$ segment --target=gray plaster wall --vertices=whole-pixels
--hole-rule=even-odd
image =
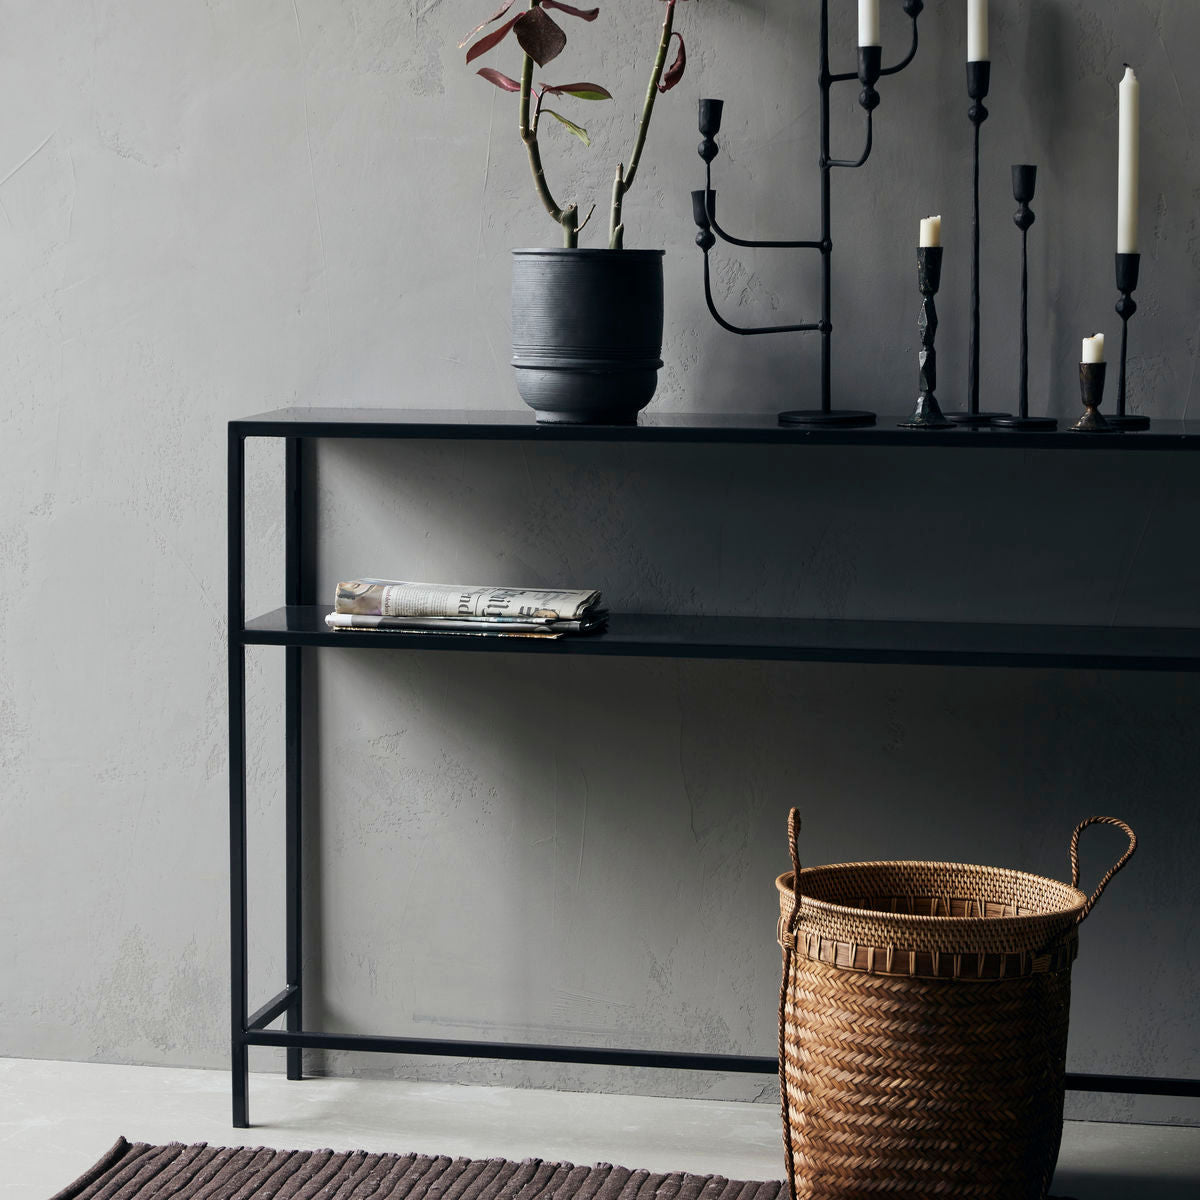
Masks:
[[[509,249],[554,242],[515,142],[515,103],[465,70],[455,44],[488,6],[360,1],[49,0],[0,7],[0,356],[0,674],[0,1054],[222,1067],[227,1045],[224,421],[283,405],[519,408],[507,362]],[[1096,810],[1125,816],[1143,838],[1138,856],[1088,922],[1076,971],[1070,1065],[1074,1070],[1199,1074],[1195,902],[1198,681],[1178,675],[337,653],[311,654],[307,877],[310,1022],[335,1029],[771,1053],[777,983],[773,878],[786,867],[785,810],[802,808],[806,861],[925,856],[992,862],[1063,876],[1071,826]],[[979,620],[1196,624],[1200,487],[1183,456],[750,448],[458,445],[324,446],[314,465],[320,594],[352,574],[602,586],[615,609]],[[1143,80],[1143,282],[1134,334],[1130,406],[1164,418],[1189,414],[1200,338],[1197,8],[1186,0],[993,0],[991,118],[984,130],[984,404],[1013,404],[1017,265],[1008,164],[1041,165],[1031,247],[1033,404],[1064,417],[1074,412],[1078,338],[1118,327],[1112,308],[1117,80],[1127,59]],[[658,409],[768,412],[812,400],[819,357],[812,339],[734,339],[704,313],[687,191],[700,183],[694,100],[703,93],[728,101],[716,181],[728,226],[772,237],[815,230],[815,6],[782,0],[709,0],[679,7],[691,61],[684,85],[661,101],[639,185],[626,201],[627,245],[666,246],[668,320]],[[919,216],[942,211],[947,249],[939,339],[945,404],[962,402],[969,219],[963,4],[928,3],[917,63],[885,84],[871,165],[835,178],[836,394],[895,415],[913,402],[916,309],[911,255]],[[600,199],[631,138],[659,8],[639,0],[609,0],[595,25],[572,24],[561,75],[606,83],[619,102],[586,110],[594,148],[547,136],[546,162],[561,193]],[[250,655],[254,1002],[281,984],[281,656]],[[768,1099],[771,1080],[329,1055],[317,1069]],[[790,320],[815,314],[813,262],[720,253],[719,302],[737,320]],[[277,446],[250,447],[250,610],[280,601],[281,457]],[[1194,1123],[1195,1104],[1118,1097],[1071,1100],[1075,1115]],[[861,133],[851,91],[835,102],[838,151],[856,155]],[[1109,830],[1085,842],[1086,877],[1094,880],[1119,848]],[[836,2],[833,39],[850,65],[854,5]],[[902,41],[899,5],[885,4],[884,40]]]

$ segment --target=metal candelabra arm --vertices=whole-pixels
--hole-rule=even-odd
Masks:
[[[822,248],[823,243],[818,240],[750,240],[734,236],[722,228],[717,221],[715,213],[715,191],[711,186],[711,167],[706,169],[706,187],[703,193],[693,193],[693,196],[708,197],[704,202],[707,225],[721,240],[733,245],[750,248],[818,249]]]
[[[715,195],[711,190],[692,192],[693,215],[698,228],[696,240],[704,255],[703,275],[706,304],[715,321],[723,328],[730,332],[746,336],[767,333],[820,331],[819,323],[801,323],[777,326],[755,327],[743,327],[734,325],[723,317],[718,310],[712,295],[709,256],[709,252],[715,244],[716,239],[712,231],[712,216],[715,205]]]
[[[865,164],[870,156],[873,146],[873,110],[868,108],[866,118],[866,138],[865,147],[860,157],[856,160],[845,160],[829,159],[826,165],[830,167],[857,169]]]
[[[895,64],[879,70],[879,76],[890,76],[903,71],[915,58],[919,45],[919,35],[917,17],[924,8],[923,0],[913,0],[905,5],[905,12],[912,18],[912,36],[910,48],[905,57]],[[860,78],[857,72],[832,73],[828,78],[830,83],[846,82]]]
[[[820,323],[802,323],[776,326],[742,327],[736,326],[722,317],[715,304],[711,291],[709,259],[707,250],[704,254],[704,289],[707,306],[715,321],[723,328],[732,333],[747,336],[775,333],[820,331]]]
[[[898,73],[908,66],[916,56],[919,40],[917,17],[923,9],[923,0],[914,0],[905,4],[905,10],[912,19],[912,36],[911,47],[907,55],[899,62],[893,66],[881,69],[880,76],[888,76]]]
[[[699,101],[699,127],[702,138],[697,152],[705,164],[705,188],[692,194],[693,216],[698,229],[696,240],[704,255],[703,272],[706,303],[714,319],[724,329],[742,335],[815,331],[822,335],[820,407],[779,413],[781,424],[850,426],[875,424],[874,413],[857,410],[833,410],[831,402],[832,276],[832,216],[831,177],[834,168],[855,169],[866,165],[873,148],[873,112],[881,101],[876,85],[881,77],[897,74],[915,59],[919,42],[917,19],[924,7],[924,0],[903,0],[903,10],[912,21],[912,41],[907,55],[893,66],[883,68],[880,46],[859,46],[857,71],[838,74],[831,73],[829,58],[829,0],[820,0],[817,81],[820,95],[819,126],[820,148],[818,162],[820,177],[821,231],[819,238],[800,240],[765,240],[737,237],[722,228],[716,218],[711,163],[720,151],[715,139],[719,132],[724,102],[712,98]],[[821,315],[819,320],[788,325],[748,327],[735,326],[719,314],[712,296],[709,255],[718,238],[732,245],[754,249],[816,249],[821,255]],[[865,147],[858,159],[835,159],[831,152],[830,96],[833,84],[854,80],[860,82],[859,103],[866,113]]]
[[[701,230],[710,229],[725,242],[742,247],[755,248],[821,249],[823,244],[820,240],[774,240],[746,239],[730,234],[718,223],[715,212],[715,192],[712,187],[711,164],[720,151],[715,138],[720,129],[724,101],[717,99],[701,99],[699,103],[699,128],[703,138],[697,150],[705,165],[705,188],[703,192],[692,193],[694,218]],[[696,241],[702,245],[700,234]],[[712,243],[704,248],[706,254]]]

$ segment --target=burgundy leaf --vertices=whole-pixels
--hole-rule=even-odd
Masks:
[[[678,84],[683,76],[686,64],[686,56],[684,44],[682,37],[678,32],[674,32],[671,37],[679,39],[679,47],[676,59],[664,73],[658,86],[658,90],[664,93]]]
[[[521,18],[522,14],[510,20],[500,27],[482,38],[471,47],[467,52],[465,60],[468,64],[488,51],[500,42]]]
[[[458,44],[458,48],[463,48],[478,33],[487,25],[499,20],[511,7],[515,0],[506,0],[495,14],[477,26]]]
[[[558,95],[567,94],[579,99],[592,100],[612,99],[611,93],[601,86],[587,82],[577,82],[564,85],[544,85],[542,90],[548,93]]]
[[[597,18],[599,10],[596,8],[585,10],[554,0],[542,0],[541,7],[562,11],[586,21],[593,21]]]
[[[477,74],[481,76],[501,89],[510,92],[518,92],[520,88],[520,83],[492,68],[478,69]]]
[[[559,55],[566,44],[566,35],[556,23],[538,6],[520,14],[513,22],[515,34],[520,45],[539,67],[543,67]]]

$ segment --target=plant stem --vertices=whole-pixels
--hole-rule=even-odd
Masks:
[[[564,248],[577,248],[579,227],[578,210],[577,206],[572,203],[562,210],[561,224],[564,237]]]
[[[541,158],[536,124],[530,120],[530,106],[534,61],[529,55],[524,54],[520,87],[519,126],[520,137],[526,147],[537,193],[548,213],[562,228],[565,248],[576,248],[578,241],[578,211],[576,205],[569,205],[565,210],[559,207],[548,187]],[[541,0],[530,0],[530,8],[538,7]]]
[[[623,164],[618,163],[613,185],[612,198],[612,226],[610,230],[609,249],[622,249],[624,226],[620,222],[623,179]]]
[[[675,6],[675,0],[668,0],[657,54],[650,78],[633,152],[629,160],[629,166],[622,179],[618,169],[618,178],[614,186],[612,210],[610,224],[610,248],[621,248],[622,206],[624,195],[632,186],[646,140],[649,126],[671,39]]]

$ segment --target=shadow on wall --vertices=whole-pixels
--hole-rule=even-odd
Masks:
[[[1107,810],[1130,821],[1142,840],[1138,858],[1089,920],[1076,976],[1069,1069],[1144,1074],[1194,1074],[1192,934],[1173,917],[1191,884],[1186,848],[1200,835],[1193,797],[1200,745],[1192,734],[1200,677],[1180,674],[982,670],[325,650],[307,656],[315,674],[310,839],[311,1018],[332,1028],[429,1036],[771,1053],[778,982],[773,878],[787,866],[783,819],[793,802],[805,813],[805,862],[919,857],[988,862],[1065,878],[1068,834],[1080,818]],[[1200,559],[1182,552],[1200,521],[1200,488],[1182,455],[966,451],[471,444],[330,444],[319,452],[318,598],[330,599],[337,580],[367,574],[456,582],[601,586],[614,610],[1069,622],[1195,624]],[[691,1075],[572,1068],[348,1057],[335,1070],[438,1078],[751,1099],[764,1081],[746,1078],[733,1087]],[[1071,1098],[1068,1112],[1164,1121],[1193,1120],[1186,1105],[1151,1111],[1127,1098]],[[1085,880],[1095,880],[1117,853],[1101,834],[1084,848]]]
[[[1186,455],[865,448],[337,443],[321,448],[320,599],[330,596],[338,579],[368,574],[451,582],[600,587],[616,611],[1089,624],[1194,625],[1200,601],[1200,558],[1180,552],[1200,527],[1200,489]]]
[[[337,1027],[367,1031],[768,1054],[774,1045],[778,969],[773,879],[788,866],[783,825],[789,803],[803,809],[805,862],[928,857],[1016,866],[1064,879],[1070,828],[1093,811],[1115,811],[1138,829],[1142,849],[1088,922],[1076,971],[1070,1069],[1182,1073],[1189,1055],[1187,931],[1168,917],[1189,884],[1180,848],[1200,834],[1188,804],[1199,765],[1185,715],[1200,708],[1199,683],[1190,676],[564,659],[459,654],[389,655],[349,650],[321,653],[320,903],[309,909],[324,958],[325,1017]],[[1083,846],[1084,883],[1095,881],[1120,849],[1103,830]],[[618,1088],[695,1092],[696,1078],[658,1079],[627,1073]],[[526,1067],[505,1066],[505,1082],[524,1080]],[[1112,978],[1113,960],[1130,968]],[[1139,731],[1122,727],[1135,712]]]

